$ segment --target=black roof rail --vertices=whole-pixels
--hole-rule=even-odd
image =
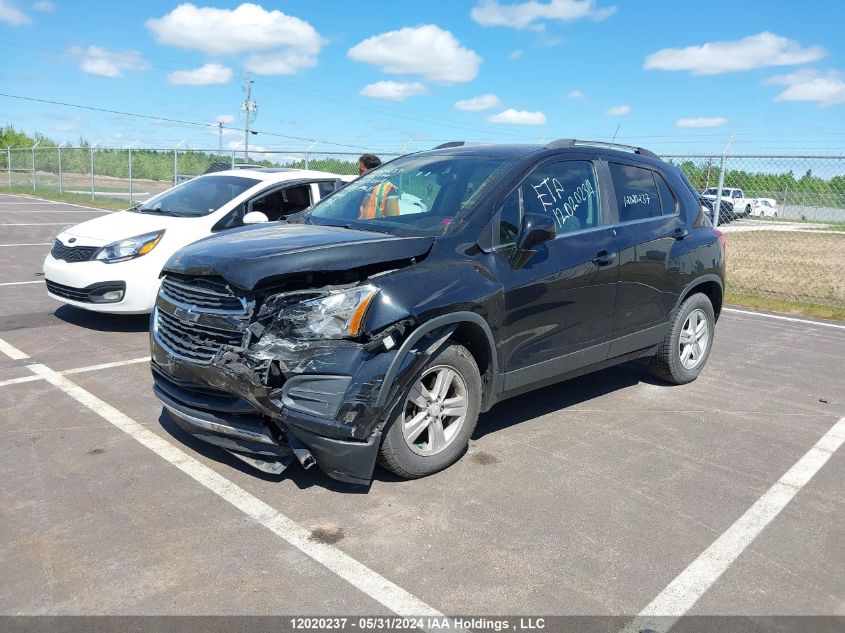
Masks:
[[[573,147],[581,145],[586,146],[593,146],[627,150],[640,155],[656,159],[660,159],[658,155],[649,150],[639,147],[604,141],[594,141],[575,139],[570,138],[568,139],[558,139],[546,145],[547,149],[557,149]]]
[[[466,141],[453,141],[441,144],[432,149],[443,149],[463,146],[467,144]]]

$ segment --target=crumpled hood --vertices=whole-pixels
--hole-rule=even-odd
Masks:
[[[165,264],[164,271],[188,275],[219,275],[231,284],[245,290],[251,290],[262,280],[298,273],[310,272],[343,271],[378,263],[405,260],[427,254],[434,242],[434,237],[397,237],[374,232],[337,227],[301,224],[278,224],[270,226],[245,227],[199,241],[180,250]]]

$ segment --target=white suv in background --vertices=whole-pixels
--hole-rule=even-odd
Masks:
[[[88,310],[110,313],[149,313],[153,308],[160,283],[159,274],[165,262],[179,249],[191,243],[219,232],[249,224],[280,220],[305,209],[355,178],[311,170],[255,168],[222,171],[198,177],[180,184],[126,211],[108,214],[65,229],[57,237],[43,267],[49,296],[65,303]]]

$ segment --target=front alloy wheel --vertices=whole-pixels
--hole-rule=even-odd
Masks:
[[[466,348],[457,344],[449,344],[430,359],[428,365],[420,371],[400,406],[396,405],[392,418],[387,422],[377,461],[384,467],[403,478],[416,478],[435,473],[451,465],[466,449],[479,415],[482,390],[481,377],[475,360]]]
[[[441,452],[454,441],[466,418],[467,410],[467,389],[464,381],[458,373],[446,366],[437,366],[428,370],[417,380],[406,399],[402,429],[404,438],[409,448],[415,453],[425,456],[433,455]]]

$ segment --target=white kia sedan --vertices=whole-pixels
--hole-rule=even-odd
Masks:
[[[52,297],[70,305],[98,312],[132,314],[152,312],[160,282],[159,274],[167,259],[180,248],[218,232],[249,224],[284,220],[288,215],[304,210],[356,177],[309,170],[256,168],[223,171],[197,177],[176,186],[126,211],[111,213],[65,229],[58,234],[43,267],[48,293]]]

